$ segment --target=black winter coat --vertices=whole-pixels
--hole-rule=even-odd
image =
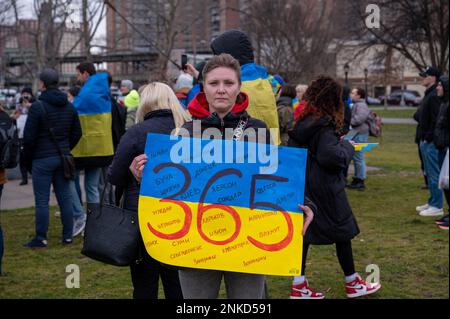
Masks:
[[[145,116],[143,122],[135,125],[128,129],[121,139],[111,165],[108,171],[108,177],[111,184],[123,187],[125,188],[124,201],[124,208],[135,211],[138,211],[139,187],[129,168],[134,158],[139,155],[144,154],[146,141],[148,133],[169,134],[175,129],[175,124],[171,110],[158,110],[149,113]]]
[[[442,102],[439,114],[437,118],[436,126],[434,136],[434,144],[438,149],[443,150],[449,147],[449,102]]]
[[[416,132],[416,143],[419,143],[421,141],[433,142],[434,132],[436,121],[438,116],[441,103],[437,95],[436,89],[436,85],[434,85],[425,91],[425,95],[418,109],[414,115],[414,119],[419,123]]]
[[[345,190],[346,180],[344,176],[344,171],[348,166],[355,152],[353,146],[347,141],[340,141],[334,131],[334,126],[329,118],[318,118],[310,115],[299,121],[289,133],[290,137],[288,146],[308,148],[308,159],[306,176],[305,195],[317,205],[317,211],[311,224],[304,238],[305,243],[314,244],[330,244],[350,240],[359,234],[359,228],[348,201]]]
[[[193,117],[194,120],[201,120],[201,132],[209,128],[216,128],[223,132],[227,128],[231,128],[235,129],[238,125],[240,120],[246,118],[248,119],[247,124],[244,129],[251,128],[261,128],[266,130],[266,141],[251,141],[249,142],[254,142],[270,144],[270,132],[265,123],[257,119],[253,118],[248,115],[246,111],[237,114],[229,113],[221,120],[215,112],[210,116],[205,118],[201,118],[201,119]],[[183,127],[193,136],[193,122],[186,122]],[[250,140],[245,135],[242,141],[247,142]],[[223,133],[221,138],[225,139],[225,135]]]
[[[45,120],[43,110],[40,102],[34,102],[30,108],[24,130],[23,147],[24,145],[24,160],[27,166],[31,163],[33,159],[38,159],[59,156],[56,146],[50,137],[50,134],[46,127],[48,125],[53,128],[53,131],[59,146],[64,154],[68,155],[72,149],[76,146],[82,135],[82,132],[78,115],[76,110],[72,104],[67,100],[67,95],[56,89],[45,90],[40,96],[39,99],[47,113],[47,120]]]

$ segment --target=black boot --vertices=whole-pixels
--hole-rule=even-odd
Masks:
[[[346,184],[347,189],[348,188],[352,188],[351,187],[356,185],[358,183],[359,179],[358,179],[354,177],[353,176],[352,182],[350,184]]]
[[[365,189],[365,185],[364,180],[358,179],[355,178],[353,183],[347,188],[352,189],[359,190],[363,190]]]
[[[18,185],[22,186],[23,185],[27,185],[28,183],[28,181],[26,180],[22,180],[20,184]]]

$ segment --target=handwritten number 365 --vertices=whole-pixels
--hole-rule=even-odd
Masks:
[[[240,232],[242,223],[239,214],[232,207],[220,204],[205,205],[204,201],[210,187],[220,178],[230,175],[235,175],[241,178],[242,174],[239,170],[233,169],[225,169],[215,174],[207,183],[200,197],[197,214],[197,228],[199,233],[203,240],[212,244],[219,245],[225,245],[235,240],[238,236]],[[280,207],[271,203],[265,202],[254,202],[255,196],[255,188],[257,180],[271,180],[279,182],[286,182],[289,180],[278,176],[260,175],[253,175],[251,184],[250,209],[253,210],[258,207],[264,207],[273,209],[282,213],[287,223],[287,236],[278,243],[270,244],[266,244],[259,241],[250,236],[246,236],[250,243],[263,250],[270,251],[278,251],[289,245],[293,238],[293,224],[290,215]],[[152,170],[157,173],[163,169],[169,167],[175,168],[179,170],[183,173],[185,180],[184,184],[180,191],[170,196],[160,200],[160,202],[169,202],[181,207],[185,213],[185,218],[182,229],[172,234],[162,233],[153,228],[150,223],[147,223],[149,230],[156,236],[163,239],[174,240],[184,237],[189,231],[192,221],[192,212],[189,206],[185,203],[174,198],[186,192],[191,183],[191,177],[189,171],[181,165],[173,163],[161,163]],[[203,214],[212,209],[222,210],[230,214],[235,223],[235,230],[231,236],[227,239],[219,241],[207,237],[202,228],[202,220]]]

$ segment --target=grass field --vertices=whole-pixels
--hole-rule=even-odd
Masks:
[[[376,113],[383,118],[409,118],[413,119],[413,114],[417,111],[417,107],[412,107],[408,109],[403,109],[397,110],[393,109],[385,110],[375,110],[374,112]]]
[[[379,147],[367,154],[368,164],[382,169],[368,174],[367,191],[347,192],[362,233],[353,240],[354,255],[357,271],[366,276],[366,265],[375,264],[379,266],[382,290],[369,298],[449,298],[449,241],[448,232],[438,229],[434,224],[434,218],[419,217],[415,211],[415,206],[427,202],[427,191],[419,189],[423,182],[419,169],[419,163],[414,137],[415,127],[408,125],[385,125],[382,138],[373,141],[381,142]],[[0,298],[132,298],[132,288],[128,269],[109,266],[91,260],[81,255],[81,239],[77,238],[72,246],[64,247],[60,244],[61,224],[53,214],[56,209],[52,207],[49,236],[49,249],[44,251],[32,251],[21,247],[32,235],[34,228],[34,209],[27,209],[2,212],[2,223],[5,237],[4,276],[0,277]],[[311,286],[317,290],[325,293],[327,298],[345,298],[342,275],[333,246],[312,246],[307,265],[307,273]],[[268,277],[269,294],[271,298],[289,298],[291,277]],[[77,289],[66,289],[66,266],[70,264],[79,264],[81,275],[81,287]]]

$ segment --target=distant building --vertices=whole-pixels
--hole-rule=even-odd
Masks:
[[[188,53],[190,63],[195,63],[205,54],[210,54],[210,42],[223,32],[230,29],[241,29],[241,23],[239,11],[244,1],[240,0],[182,0],[179,8],[175,11],[173,29],[177,30],[172,51],[168,53],[174,60],[178,62],[182,53]],[[159,13],[167,14],[170,10],[169,4],[162,0],[149,1],[145,0],[117,0],[112,2],[120,15],[108,6],[107,13],[107,42],[108,50],[112,52],[131,53],[142,52],[160,53],[153,44],[159,47],[164,43],[166,34],[161,31],[165,30],[164,21]],[[152,69],[151,63],[108,63],[108,68],[113,74],[115,79],[128,78],[138,82],[148,80],[148,76]],[[169,65],[169,73],[175,74],[177,70],[174,65]],[[136,32],[128,23],[132,24],[141,32]],[[145,39],[140,33],[145,34]]]
[[[19,87],[32,85],[28,67],[36,74],[38,73],[36,61],[37,60],[36,47],[36,37],[32,34],[37,34],[39,28],[37,19],[20,19],[16,25],[0,25],[0,66],[4,71],[0,73],[0,86],[9,87]],[[84,51],[83,41],[78,41],[81,35],[79,30],[65,28],[58,51],[60,57],[65,55],[69,50],[73,48],[71,55],[76,55],[80,56]],[[62,85],[68,85],[75,76],[76,72],[75,68],[78,63],[62,63],[57,66],[60,73],[60,81]]]

